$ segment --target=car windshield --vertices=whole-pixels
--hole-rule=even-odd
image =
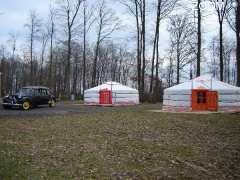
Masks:
[[[25,96],[32,95],[33,91],[32,89],[28,88],[23,88],[18,92],[20,93],[16,93],[22,96]]]

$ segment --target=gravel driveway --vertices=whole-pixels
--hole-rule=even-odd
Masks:
[[[81,104],[77,104],[65,103],[67,104],[61,103],[57,103],[56,107],[52,108],[50,108],[47,106],[42,106],[32,109],[28,111],[24,111],[20,109],[9,109],[5,110],[0,104],[0,118],[4,118],[8,117],[13,118],[24,117],[34,117],[49,116],[64,115],[70,113],[82,113],[101,112],[106,112],[111,111],[114,109],[110,107],[90,106],[85,106]]]

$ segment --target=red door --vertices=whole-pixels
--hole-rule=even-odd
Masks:
[[[99,100],[100,104],[112,104],[112,95],[111,91],[107,90],[101,90],[100,93]]]
[[[217,111],[218,109],[218,93],[215,91],[204,90],[198,89],[194,89],[196,90],[192,90],[192,110],[195,111]]]
[[[217,111],[218,109],[218,95],[217,91],[208,91],[207,94],[207,100],[208,106],[208,110],[213,111]]]
[[[192,90],[192,110],[195,111],[204,111],[208,110],[207,95],[208,90],[200,90],[196,89],[198,90]]]

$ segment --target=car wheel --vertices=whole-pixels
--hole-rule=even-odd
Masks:
[[[54,100],[50,100],[49,103],[49,107],[55,107],[56,105],[55,101]]]
[[[28,110],[32,107],[31,106],[29,101],[25,101],[25,103],[24,101],[22,106],[23,110]]]

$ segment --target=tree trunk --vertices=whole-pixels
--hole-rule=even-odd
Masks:
[[[142,84],[141,91],[141,98],[143,102],[144,100],[145,84],[145,72],[146,66],[145,51],[146,40],[145,25],[145,19],[146,15],[145,12],[146,14],[145,0],[143,0],[143,7],[142,28],[142,54],[143,57],[142,62],[142,76],[141,80],[142,80],[141,86]]]
[[[157,36],[156,49],[156,72],[155,76],[157,76],[154,78],[158,79],[159,73],[159,32]]]
[[[96,86],[96,82],[97,68],[97,61],[99,54],[99,49],[100,43],[99,38],[100,40],[100,36],[99,34],[98,39],[96,45],[95,54],[93,66],[92,81],[91,85],[92,87]]]
[[[84,96],[84,92],[86,88],[86,6],[84,6],[84,26],[83,41],[84,41],[83,44],[83,98]]]
[[[138,2],[139,1],[135,0],[135,8],[136,14],[135,19],[136,17],[137,34],[137,73],[138,89],[140,93],[141,89],[141,49],[140,51],[141,46],[140,45],[141,41],[140,38],[141,40],[140,35],[141,34],[140,31],[139,16],[139,11],[138,7],[139,8]]]
[[[237,69],[237,83],[236,83],[239,88],[240,86],[240,1],[238,0],[237,4],[238,3],[236,10],[236,38],[237,42],[236,53]]]
[[[197,77],[201,75],[201,48],[202,44],[201,35],[201,11],[200,6],[201,0],[198,0],[198,18],[197,16],[198,20],[198,34],[197,32],[198,40],[198,44],[197,59],[197,68],[196,75]]]
[[[49,70],[49,87],[52,88],[53,86],[52,73],[53,59],[53,42],[54,28],[54,23],[52,22],[51,26],[50,41],[50,55]]]
[[[58,86],[57,82],[58,84],[57,77],[57,67],[58,69],[57,64],[57,59],[56,57],[56,62],[54,64],[54,96],[57,97],[58,97],[58,94],[57,89],[58,91],[57,84]],[[52,85],[53,87],[53,83],[52,81]]]
[[[3,81],[3,77],[4,73],[3,75],[4,67],[4,61],[3,63],[4,57],[4,53],[3,51],[3,56],[1,60],[0,67],[0,97],[2,97],[3,93],[3,88],[4,90],[3,84],[4,86]]]
[[[40,71],[40,73],[39,84],[42,85],[43,81],[43,70],[44,56],[44,50],[42,50],[41,57]]]
[[[71,61],[70,63],[71,57],[71,36],[72,36],[70,24],[70,19],[69,21],[68,30],[68,34],[67,49],[67,57],[65,67],[65,81],[64,79],[65,91],[66,95],[70,95],[71,91],[70,83],[71,77],[70,79],[71,75],[70,77]]]
[[[224,80],[223,76],[224,78],[223,74],[224,74],[223,54],[223,22],[221,21],[219,21],[220,28],[219,31],[219,44],[220,50],[219,48],[220,58],[219,56],[220,64],[220,81],[223,81]]]
[[[96,86],[96,82],[97,70],[97,62],[99,54],[100,42],[102,31],[102,20],[101,18],[100,23],[97,39],[95,53],[93,65],[92,80],[91,86],[93,87]]]
[[[172,75],[173,71],[173,60],[174,59],[170,58],[170,62],[168,76],[168,87],[171,87],[172,86],[172,82],[173,74]]]
[[[158,100],[157,96],[158,98],[159,88],[159,31],[157,34],[156,50],[156,70],[155,81],[154,92],[154,96],[153,100],[156,102]]]
[[[33,21],[32,23],[31,30],[30,45],[30,85],[33,85],[33,32],[34,34],[33,30],[34,31],[33,27],[34,29],[33,25]]]
[[[155,58],[156,48],[156,44],[159,31],[160,20],[161,4],[161,0],[158,0],[157,12],[157,16],[156,25],[155,34],[153,48],[152,61],[151,74],[150,89],[150,93],[154,92],[153,91],[153,87],[154,71],[154,64]]]
[[[179,48],[177,48],[177,84],[181,83],[180,82],[180,55]]]
[[[77,57],[75,61],[75,66],[73,74],[73,84],[72,91],[76,96],[77,94],[77,84],[78,72],[77,61],[76,63],[77,59]]]

